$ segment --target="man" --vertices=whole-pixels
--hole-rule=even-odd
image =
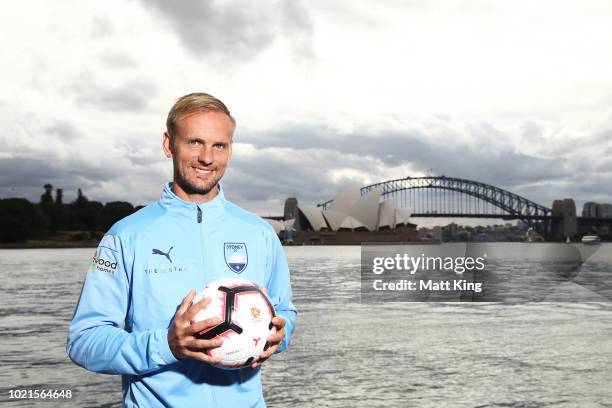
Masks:
[[[288,346],[295,324],[296,310],[291,302],[290,276],[282,247],[274,231],[265,221],[227,201],[219,184],[231,156],[235,122],[226,106],[219,100],[207,94],[196,93],[181,97],[169,112],[163,142],[164,154],[173,160],[173,182],[166,185],[161,199],[115,224],[103,238],[93,257],[69,331],[67,353],[76,364],[94,372],[122,374],[124,406],[223,407],[264,406],[259,365],[274,353],[282,351]],[[244,247],[247,258],[239,276],[248,279],[267,289],[278,315],[272,321],[277,330],[267,338],[269,346],[259,360],[248,367],[230,371],[211,366],[219,360],[208,356],[207,351],[223,344],[221,339],[204,340],[195,338],[197,333],[220,322],[213,319],[191,324],[192,317],[209,303],[209,298],[192,305],[196,289],[215,279],[237,275],[226,261],[226,247],[237,244]]]

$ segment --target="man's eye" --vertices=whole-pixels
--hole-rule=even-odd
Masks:
[[[214,148],[218,150],[223,150],[225,149],[225,145],[223,144],[216,144],[215,143]]]
[[[202,143],[198,140],[190,140],[189,143],[191,146],[200,146],[201,144]]]

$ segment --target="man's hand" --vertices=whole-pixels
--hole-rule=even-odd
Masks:
[[[272,319],[272,323],[275,329],[272,333],[268,336],[267,341],[269,347],[261,354],[259,360],[252,364],[252,368],[255,368],[262,364],[273,354],[277,351],[280,344],[285,336],[285,318],[277,316]]]
[[[196,314],[210,304],[211,298],[205,298],[194,304],[190,305],[196,294],[195,290],[191,290],[188,295],[184,298],[174,317],[173,322],[168,332],[168,343],[173,354],[177,359],[190,358],[211,364],[216,364],[221,361],[221,357],[212,357],[207,354],[207,351],[221,346],[223,342],[221,339],[217,338],[209,340],[197,339],[197,334],[210,327],[213,327],[221,323],[221,319],[217,318],[211,318],[195,323],[191,323]]]

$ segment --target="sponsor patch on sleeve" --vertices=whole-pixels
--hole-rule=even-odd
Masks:
[[[89,269],[90,270],[106,273],[113,275],[118,267],[120,257],[120,253],[117,247],[114,236],[104,236],[98,247],[95,251],[92,257]]]

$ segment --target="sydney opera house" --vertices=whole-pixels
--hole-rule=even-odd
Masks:
[[[364,242],[404,242],[417,240],[416,225],[410,222],[410,210],[403,208],[396,208],[393,201],[381,199],[382,190],[378,187],[362,195],[359,185],[353,185],[338,193],[331,203],[326,206],[300,205],[296,198],[288,198],[285,203],[284,220],[267,220],[284,240],[298,244],[356,244]]]

